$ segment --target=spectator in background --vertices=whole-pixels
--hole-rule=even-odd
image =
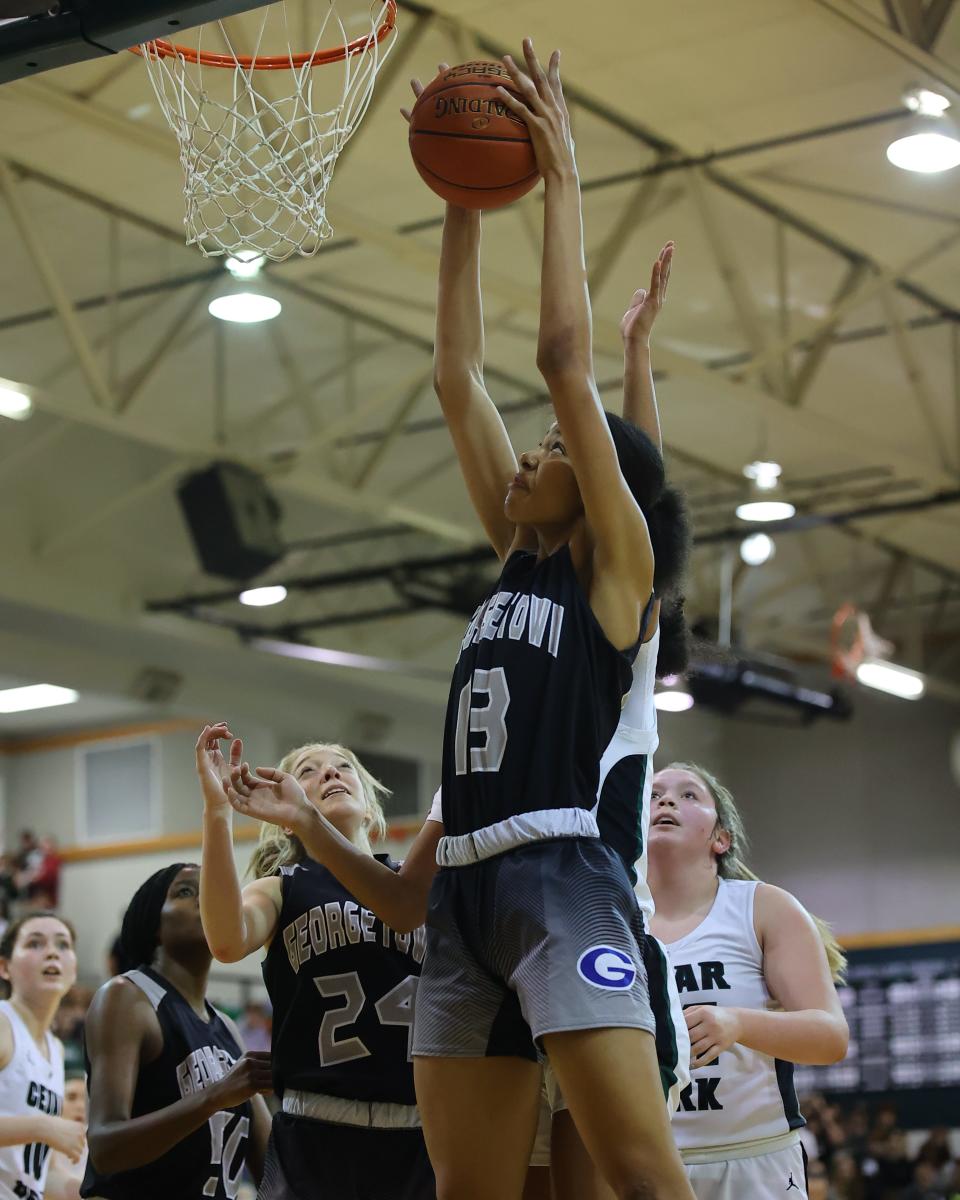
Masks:
[[[904,1200],[947,1200],[947,1192],[940,1182],[938,1169],[927,1161],[919,1160],[913,1170],[913,1183],[905,1190],[896,1194]]]
[[[949,1185],[953,1175],[953,1158],[949,1143],[947,1127],[943,1126],[933,1128],[928,1137],[919,1150],[917,1156],[917,1162],[926,1162],[935,1168],[938,1180],[945,1186]]]
[[[30,855],[34,865],[25,869],[22,880],[27,900],[34,906],[56,909],[59,902],[60,874],[62,861],[58,853],[54,837],[47,836],[39,840],[36,853]]]
[[[877,1170],[876,1180],[879,1184],[879,1196],[884,1200],[888,1197],[896,1197],[914,1178],[913,1165],[909,1157],[906,1135],[900,1128],[891,1127],[884,1141],[874,1141]]]
[[[0,859],[0,937],[12,917],[12,907],[18,896],[18,886],[16,881],[17,871],[15,858],[8,854],[1,854]]]
[[[86,1133],[87,1123],[87,1102],[86,1075],[82,1069],[66,1069],[63,1104],[61,1116],[66,1120],[79,1123]],[[87,1148],[85,1144],[79,1161],[74,1161],[58,1150],[54,1150],[51,1162],[51,1169],[58,1171],[60,1175],[76,1183],[78,1192],[85,1170],[87,1155]]]
[[[834,1200],[836,1193],[831,1191],[826,1165],[822,1161],[812,1160],[808,1163],[807,1182],[808,1200]]]
[[[243,1044],[249,1051],[270,1051],[272,1034],[272,1014],[268,1007],[260,1002],[248,1001],[238,1024]]]
[[[833,1153],[831,1168],[831,1181],[833,1193],[837,1200],[866,1200],[866,1190],[856,1161],[852,1155],[845,1150],[837,1150]]]

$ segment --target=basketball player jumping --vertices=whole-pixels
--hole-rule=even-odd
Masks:
[[[517,459],[482,381],[482,337],[467,388],[450,391],[444,373],[444,330],[476,314],[462,307],[465,293],[478,306],[479,289],[449,288],[475,261],[470,228],[445,225],[438,321],[437,385],[471,496],[505,571],[467,631],[454,679],[444,745],[443,837],[431,896],[427,955],[415,1030],[417,1089],[440,1196],[509,1198],[521,1194],[537,1117],[540,1075],[534,1039],[545,1045],[578,1127],[617,1195],[690,1196],[669,1131],[654,1042],[656,1020],[647,986],[647,942],[623,857],[602,839],[594,813],[600,758],[614,730],[638,648],[653,632],[655,558],[647,519],[664,490],[662,458],[647,437],[601,409],[593,380],[589,309],[583,260],[579,191],[556,55],[545,76],[527,42],[528,76],[504,60],[527,105],[502,96],[529,125],[546,191],[539,360],[558,418],[539,447]],[[317,824],[276,771],[233,773],[235,806],[258,815],[265,784],[284,812],[308,840]]]
[[[730,792],[701,767],[675,763],[654,776],[649,851],[650,881],[657,908],[651,928],[667,945],[685,1011],[693,1055],[692,1086],[683,1094],[672,1124],[697,1200],[768,1200],[788,1194],[806,1200],[805,1164],[797,1130],[804,1124],[793,1085],[792,1063],[825,1064],[841,1060],[847,1051],[848,1031],[833,981],[841,976],[845,960],[833,936],[786,891],[759,881],[745,865],[746,842],[742,822]]]
[[[204,937],[199,910],[200,869],[194,864],[176,863],[155,873],[135,892],[124,917],[120,938],[125,973],[110,980],[95,994],[84,1029],[90,1094],[89,1157],[81,1195],[112,1200],[204,1200],[235,1200],[245,1163],[259,1180],[269,1129],[269,1114],[260,1092],[271,1090],[269,1054],[244,1052],[234,1023],[205,999],[211,954]]]
[[[0,1001],[0,1200],[76,1200],[76,1181],[50,1170],[50,1150],[57,1150],[73,1162],[79,1161],[85,1147],[84,1127],[62,1117],[64,1090],[63,1046],[50,1030],[60,1002],[75,982],[77,969],[73,928],[67,921],[51,912],[28,912],[10,925],[0,939],[0,980],[4,980],[10,997]]]
[[[398,931],[383,923],[306,850],[302,840],[288,829],[266,824],[250,869],[256,878],[241,891],[233,853],[230,804],[225,791],[231,764],[239,773],[243,743],[234,738],[227,764],[218,743],[232,736],[224,723],[203,729],[195,751],[204,800],[202,909],[204,928],[217,959],[233,963],[264,947],[263,973],[274,1011],[272,1050],[275,1092],[283,1104],[273,1123],[260,1200],[434,1200],[435,1184],[417,1109],[410,1053],[415,1001],[425,946],[424,930]],[[290,751],[274,774],[288,780],[310,812],[325,819],[338,836],[388,875],[396,868],[386,855],[373,856],[368,835],[385,827],[379,796],[387,791],[343,746],[316,743]]]

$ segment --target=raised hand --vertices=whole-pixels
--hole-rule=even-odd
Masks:
[[[240,739],[234,738],[225,721],[211,725],[205,725],[198,738],[196,745],[196,766],[206,809],[214,810],[226,807],[227,800],[224,794],[223,782],[229,779],[231,766],[241,764],[243,744]],[[229,764],[225,759],[220,747],[220,741],[231,739]]]
[[[418,78],[414,77],[410,81],[411,86],[416,102],[424,90],[424,86]],[[404,119],[409,123],[412,110],[401,106],[400,111]],[[440,63],[438,67],[438,74],[441,74],[449,69],[449,64],[445,63]]]
[[[675,245],[671,240],[662,249],[652,268],[649,288],[639,288],[635,292],[629,306],[620,323],[620,331],[625,342],[641,343],[649,340],[653,325],[665,301]]]
[[[235,764],[231,763],[229,775],[222,783],[223,794],[236,811],[255,819],[272,823],[288,830],[295,830],[316,811],[297,780],[291,774],[272,768],[257,768],[254,774],[247,763]]]
[[[518,100],[512,93],[501,87],[497,88],[498,98],[528,127],[538,167],[546,180],[548,176],[568,177],[576,173],[573,139],[559,71],[560,50],[553,50],[545,73],[534,51],[532,39],[524,38],[523,49],[527,72],[522,71],[510,55],[503,56],[503,63],[522,98]]]
[[[218,1108],[225,1109],[234,1108],[256,1094],[268,1093],[273,1091],[271,1057],[268,1051],[246,1051],[223,1077],[214,1084],[210,1090],[214,1091]]]

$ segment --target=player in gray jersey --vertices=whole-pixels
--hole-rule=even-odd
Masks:
[[[769,1200],[789,1194],[806,1200],[805,1163],[798,1133],[803,1122],[793,1084],[793,1063],[826,1064],[841,1060],[847,1051],[848,1030],[833,982],[841,976],[844,960],[834,937],[791,894],[759,880],[744,864],[745,836],[731,793],[701,767],[672,763],[653,778],[649,847],[649,880],[656,908],[651,930],[666,944],[690,1035],[692,1077],[674,1116],[673,1127],[697,1200]]]
[[[51,1169],[50,1154],[55,1149],[73,1162],[78,1161],[86,1144],[83,1127],[62,1117],[64,1086],[63,1046],[50,1030],[60,1002],[75,982],[77,969],[73,926],[53,912],[29,912],[10,925],[0,939],[0,984],[8,997],[0,1001],[0,1200],[76,1200],[76,1181]]]

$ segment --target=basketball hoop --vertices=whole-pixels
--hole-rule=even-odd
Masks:
[[[866,659],[879,660],[888,659],[894,650],[893,644],[877,635],[873,629],[869,616],[851,603],[846,603],[840,607],[834,615],[831,627],[832,673],[834,678],[856,679],[856,668]]]
[[[160,108],[178,139],[185,183],[187,245],[196,245],[205,256],[234,255],[248,249],[276,261],[313,254],[333,232],[325,214],[325,200],[339,154],[360,123],[371,100],[376,77],[395,39],[397,0],[374,0],[366,33],[350,40],[334,0],[317,0],[306,8],[326,9],[308,52],[293,52],[284,0],[264,8],[252,54],[238,53],[224,21],[201,29],[196,48],[158,39],[133,48],[144,60]],[[279,24],[287,53],[260,54],[268,31]],[[314,68],[343,62],[340,78],[316,80]],[[198,42],[205,36],[218,38],[226,52],[204,50]],[[325,47],[327,26],[332,24],[341,37],[338,44]]]

